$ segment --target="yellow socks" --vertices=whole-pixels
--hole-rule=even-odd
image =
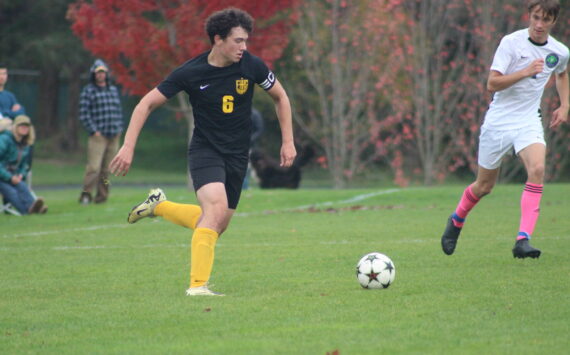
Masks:
[[[211,229],[207,228],[196,228],[192,236],[191,249],[190,287],[198,287],[206,284],[210,276],[212,270],[214,259],[214,250],[216,242],[218,238],[218,233]]]
[[[195,229],[198,221],[202,213],[200,206],[196,205],[174,203],[170,201],[163,201],[156,206],[153,213],[156,216],[160,216],[169,221],[178,225],[192,229]]]
[[[207,228],[196,228],[199,219],[202,213],[200,206],[196,205],[174,203],[170,201],[163,201],[157,205],[153,212],[154,216],[160,216],[169,221],[176,224],[187,228],[194,229],[191,244],[191,256],[190,287],[197,287],[205,285],[209,278],[212,270],[214,259],[214,250],[216,242],[218,238],[218,233],[211,229]]]

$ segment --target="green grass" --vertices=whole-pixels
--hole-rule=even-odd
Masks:
[[[342,354],[418,353],[444,354],[566,353],[570,347],[570,258],[570,224],[568,220],[570,184],[550,184],[545,187],[541,217],[532,243],[544,251],[539,260],[514,260],[511,251],[518,225],[521,185],[500,185],[471,213],[454,256],[444,256],[438,243],[447,218],[455,206],[464,186],[407,189],[390,192],[386,190],[248,190],[230,227],[217,244],[212,288],[228,296],[220,298],[189,298],[184,295],[188,282],[190,232],[158,218],[129,225],[125,222],[128,209],[146,195],[143,188],[115,187],[107,205],[78,206],[76,190],[36,190],[47,199],[50,209],[46,216],[15,217],[0,215],[0,354],[38,353],[63,354],[99,353],[110,354],[323,354],[337,350]],[[388,290],[362,290],[354,274],[356,262],[365,252],[380,251],[392,257],[397,269],[395,282]],[[181,188],[166,188],[168,199],[179,202],[195,202],[193,193]],[[353,197],[381,191],[388,192],[355,201]],[[315,208],[297,208],[313,204]]]
[[[143,131],[139,139],[131,169],[126,177],[112,179],[119,184],[149,184],[158,181],[168,184],[185,184],[187,171],[187,159],[186,154],[187,140],[185,132],[174,133],[167,131]],[[33,169],[33,186],[60,185],[82,185],[87,157],[86,148],[87,138],[83,131],[80,141],[81,146],[76,152],[59,153],[53,148],[55,142],[44,140],[37,143],[34,152]]]
[[[185,185],[187,181],[187,133],[184,128],[178,128],[174,133],[172,129],[143,130],[138,140],[134,159],[127,177],[111,178],[116,185],[146,185],[155,183]],[[87,153],[86,152],[87,135],[81,130],[79,150],[72,152],[60,152],[57,148],[59,141],[55,139],[49,140],[40,140],[35,146],[33,165],[33,186],[51,186],[55,185],[80,186],[83,181]],[[386,168],[370,167],[367,172],[357,176],[346,186],[351,187],[369,188],[376,187],[380,184],[387,186],[393,185],[393,178]],[[301,186],[308,188],[329,188],[334,185],[329,171],[313,163],[303,167]],[[273,158],[278,160],[278,153],[273,153]],[[252,187],[257,183],[251,181]]]

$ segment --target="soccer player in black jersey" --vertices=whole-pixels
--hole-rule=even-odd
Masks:
[[[282,135],[282,144],[280,153],[281,165],[285,167],[291,166],[296,155],[293,139],[291,108],[287,94],[279,82],[261,59],[246,51],[246,44],[253,27],[253,20],[249,14],[234,7],[213,13],[206,21],[206,31],[212,43],[212,49],[188,61],[174,71],[161,83],[145,95],[134,109],[123,145],[109,166],[114,175],[125,175],[131,166],[137,139],[146,120],[151,112],[181,91],[185,91],[193,108],[195,127],[188,153],[190,171],[199,205],[179,204],[167,201],[162,189],[152,189],[146,200],[133,208],[128,217],[129,224],[145,217],[161,216],[174,223],[194,230],[191,246],[190,288],[186,291],[186,295],[221,295],[210,290],[207,285],[213,265],[215,244],[220,234],[224,232],[238,204],[243,180],[247,169],[251,129],[252,98],[255,83],[264,88],[274,101]]]

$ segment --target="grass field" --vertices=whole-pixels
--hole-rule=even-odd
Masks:
[[[511,251],[518,225],[521,185],[500,185],[472,211],[454,256],[445,256],[440,249],[440,234],[464,187],[459,185],[430,188],[348,190],[251,190],[244,193],[236,218],[218,243],[212,283],[215,291],[226,293],[226,297],[187,297],[183,294],[188,284],[190,231],[156,218],[128,225],[125,217],[132,206],[147,196],[145,188],[115,187],[107,205],[78,206],[76,189],[37,190],[49,203],[50,210],[46,216],[15,217],[0,215],[0,353],[98,354],[327,354],[383,354],[387,353],[448,354],[566,354],[570,348],[570,221],[570,184],[550,184],[545,187],[541,217],[532,243],[544,252],[539,260],[514,260]],[[362,255],[377,250],[391,257],[397,268],[395,283],[386,290],[363,290],[355,278],[355,264]],[[179,202],[194,202],[193,194],[182,188],[165,188],[168,199]]]

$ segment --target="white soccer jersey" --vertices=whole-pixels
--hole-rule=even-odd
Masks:
[[[533,77],[524,78],[508,88],[495,93],[493,99],[487,112],[483,126],[487,128],[499,130],[507,130],[516,129],[540,123],[539,109],[544,88],[553,72],[558,74],[566,71],[570,49],[550,35],[545,44],[541,45],[531,42],[528,29],[522,29],[503,37],[497,49],[490,69],[501,73],[505,75],[513,73],[528,67],[534,60],[542,58],[545,62],[543,72]]]

